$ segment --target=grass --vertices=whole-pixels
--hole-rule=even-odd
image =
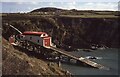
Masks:
[[[90,14],[78,15],[69,15],[71,14],[67,15],[62,15],[64,14],[57,16],[59,17],[65,17],[78,18],[117,18],[119,17],[114,15],[114,14],[112,15],[108,14],[106,15],[102,14],[104,15],[100,14],[102,15],[98,14],[100,15],[94,14]],[[32,14],[29,16],[33,16],[34,18],[34,16],[39,17],[37,16],[48,17],[54,17],[56,15],[38,15],[34,14],[36,15]]]
[[[65,17],[78,18],[118,18],[118,16],[112,15],[60,15],[61,17]]]
[[[58,14],[58,17],[66,17],[79,18],[118,18],[118,16],[115,16],[120,12],[114,11],[116,12],[112,11],[86,11],[72,12],[69,13],[69,11],[67,12],[61,12],[59,16]],[[34,17],[38,17],[36,18],[41,17],[53,17],[57,15],[53,14],[50,13],[48,11],[47,14],[42,13],[44,14],[40,14],[39,12],[37,13],[3,13],[1,14],[0,12],[0,17],[1,15],[4,16],[21,16]]]

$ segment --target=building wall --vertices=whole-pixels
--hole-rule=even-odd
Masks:
[[[23,40],[27,40],[37,44],[43,46],[43,38],[39,37],[41,36],[28,35],[24,35],[26,36],[22,38],[21,36],[22,41]],[[39,39],[39,43],[38,41]]]
[[[49,48],[49,46],[46,46],[45,43],[45,39],[49,38],[48,39],[50,40],[46,42],[50,42],[47,44],[50,44],[51,47],[51,37],[47,37],[45,38],[44,38],[43,42],[43,46]]]

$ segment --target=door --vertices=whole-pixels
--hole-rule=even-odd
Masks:
[[[48,38],[44,38],[44,46],[45,46],[49,47],[50,45],[51,40],[50,37],[46,37]]]
[[[13,43],[15,43],[15,35],[11,35],[9,38],[9,42],[12,44]]]

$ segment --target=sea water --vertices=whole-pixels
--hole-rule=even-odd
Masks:
[[[80,50],[81,51],[69,52],[79,57],[81,56],[85,57],[89,56],[98,57],[98,59],[94,59],[93,61],[94,61],[105,66],[110,68],[110,70],[106,70],[100,69],[89,67],[85,67],[81,65],[74,65],[62,63],[62,68],[63,68],[69,71],[71,74],[76,75],[118,75],[118,57],[119,53],[118,52],[120,49],[111,48],[109,49],[101,49],[95,50],[91,52],[87,52]]]

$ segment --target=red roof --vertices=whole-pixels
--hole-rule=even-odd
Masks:
[[[40,32],[30,31],[25,31],[25,32],[21,34],[26,35],[37,35],[46,34],[48,34],[44,32]]]

